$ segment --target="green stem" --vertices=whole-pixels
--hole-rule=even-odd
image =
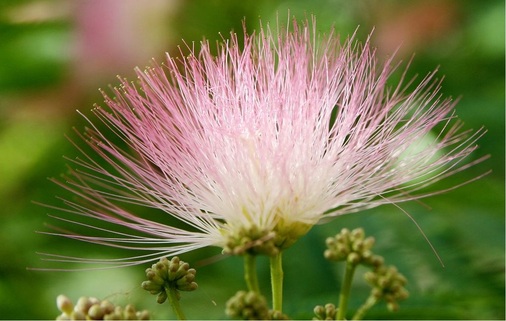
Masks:
[[[369,296],[369,297],[365,303],[359,308],[353,317],[352,320],[362,320],[367,311],[371,308],[378,302],[376,298],[373,296]]]
[[[249,291],[253,291],[259,294],[260,294],[259,286],[258,281],[256,269],[256,257],[255,255],[245,254],[244,257],[244,266],[245,280]]]
[[[270,261],[271,281],[272,290],[273,310],[277,311],[282,312],[283,283],[282,257],[282,253],[280,251],[276,256],[270,257]]]
[[[177,317],[178,320],[186,320],[186,318],[181,308],[181,306],[179,302],[179,298],[178,291],[175,287],[169,287],[168,292],[168,298],[172,308]]]
[[[346,269],[343,282],[341,289],[339,300],[339,305],[337,313],[337,320],[345,320],[345,319],[351,286],[352,281],[356,266],[355,264],[348,262],[346,264]]]

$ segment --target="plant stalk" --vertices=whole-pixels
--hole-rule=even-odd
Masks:
[[[272,289],[272,295],[273,309],[282,313],[283,282],[282,258],[282,254],[280,251],[278,254],[270,258],[271,283]]]
[[[362,320],[367,311],[375,305],[378,301],[373,295],[369,296],[365,303],[359,308],[353,317],[352,320]]]
[[[256,268],[256,255],[246,254],[244,256],[244,266],[245,280],[249,291],[253,291],[259,294],[260,294],[260,292]]]
[[[179,302],[179,298],[178,291],[175,287],[169,287],[168,292],[168,298],[172,308],[177,317],[178,320],[186,320],[186,318],[181,308],[181,306]]]
[[[343,283],[341,289],[339,300],[339,304],[337,314],[337,320],[345,320],[349,298],[353,276],[357,265],[349,262],[346,262],[346,268]]]

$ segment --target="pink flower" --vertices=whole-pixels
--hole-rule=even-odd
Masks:
[[[144,71],[138,70],[138,85],[121,79],[121,87],[113,89],[114,99],[104,94],[107,108],[96,107],[93,112],[108,128],[107,132],[99,130],[92,122],[83,137],[96,155],[83,151],[84,158],[73,160],[78,169],[71,170],[67,182],[58,182],[85,202],[65,201],[67,215],[58,218],[91,229],[90,234],[54,233],[74,239],[132,250],[145,250],[148,254],[113,260],[98,260],[52,255],[54,260],[122,265],[140,264],[165,255],[170,256],[209,246],[221,247],[228,253],[250,252],[271,254],[289,246],[316,224],[338,216],[388,203],[407,201],[428,196],[423,190],[426,186],[475,164],[464,159],[476,148],[475,142],[484,132],[459,131],[461,126],[453,113],[454,101],[441,98],[439,83],[431,72],[411,93],[407,94],[404,83],[390,89],[387,82],[394,69],[390,60],[381,65],[368,40],[363,46],[351,38],[342,43],[334,33],[325,36],[317,35],[314,22],[298,26],[294,22],[293,31],[281,31],[278,37],[268,28],[246,36],[242,48],[235,33],[219,47],[217,56],[212,55],[209,43],[203,42],[200,50],[190,49],[190,54],[167,58],[166,64],[153,66]],[[153,212],[146,215],[127,210],[136,206],[154,208]],[[94,224],[93,219],[107,224]]]

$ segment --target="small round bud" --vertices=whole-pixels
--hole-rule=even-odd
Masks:
[[[399,304],[397,302],[393,301],[394,302],[388,302],[387,305],[387,309],[391,312],[397,312],[399,309]]]
[[[74,310],[71,314],[71,320],[87,320],[86,313],[85,313],[81,311],[76,311]]]
[[[57,306],[60,311],[67,315],[70,315],[72,312],[74,307],[70,299],[64,295],[59,295],[57,298]]]
[[[55,320],[58,321],[70,321],[71,319],[70,315],[69,315],[65,313],[60,314],[62,315],[57,316]]]
[[[105,300],[101,302],[100,305],[103,310],[105,314],[108,314],[113,312],[115,307],[112,303],[106,300]]]
[[[157,303],[161,304],[165,302],[167,300],[168,296],[167,292],[164,289],[163,291],[159,292],[157,296]]]
[[[150,315],[148,311],[146,310],[142,310],[144,311],[139,311],[136,313],[137,319],[138,320],[148,320],[150,319]]]
[[[370,250],[373,246],[375,243],[375,239],[372,237],[367,237],[363,242],[364,251],[365,250]]]
[[[348,255],[347,260],[348,262],[355,265],[359,263],[361,259],[360,255],[355,252],[353,252]]]
[[[313,317],[313,320],[335,320],[337,315],[337,309],[334,304],[329,303],[324,306],[316,306],[313,311],[315,313],[315,317]]]
[[[89,309],[93,304],[93,302],[87,297],[80,297],[77,302],[76,307],[75,305],[74,310],[77,312],[81,312],[85,315],[87,314]]]
[[[152,281],[143,281],[141,285],[141,286],[144,290],[148,291],[152,294],[156,294],[161,291],[162,287],[163,289],[163,284],[159,284]]]
[[[361,228],[356,228],[358,229],[354,229],[351,233],[351,238],[354,240],[363,240],[365,236],[365,233],[363,229]]]
[[[102,320],[105,314],[105,310],[99,305],[101,304],[93,304],[88,311],[88,316],[93,320]]]
[[[319,305],[317,306],[313,309],[313,311],[317,316],[324,315],[325,313],[325,308],[322,306]]]
[[[135,309],[132,305],[129,304],[125,306],[124,313],[124,319],[127,320],[137,320],[136,310]]]

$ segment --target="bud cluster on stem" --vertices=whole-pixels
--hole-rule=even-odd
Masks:
[[[328,303],[324,306],[319,305],[314,308],[315,317],[313,317],[313,320],[336,320],[337,313],[337,309],[335,305],[331,303]]]
[[[180,297],[179,291],[191,291],[195,290],[199,287],[195,281],[196,270],[189,267],[189,264],[181,260],[176,256],[169,261],[167,258],[163,258],[157,263],[153,264],[151,268],[146,269],[146,275],[149,280],[142,282],[142,288],[148,291],[152,294],[158,294],[157,301],[158,303],[162,303],[166,301],[170,289],[176,290],[177,298],[178,300]]]
[[[147,281],[142,282],[142,288],[154,295],[158,294],[157,299],[158,304],[164,303],[168,299],[178,319],[186,319],[179,303],[180,297],[179,291],[191,291],[195,290],[199,287],[195,281],[196,270],[190,267],[188,263],[181,261],[177,256],[169,260],[166,258],[161,258],[159,262],[153,264],[151,268],[146,269]]]
[[[254,291],[238,291],[234,296],[227,301],[225,313],[231,318],[235,320],[288,320],[289,318],[280,311],[269,309],[267,302],[264,296]]]
[[[381,266],[371,271],[366,273],[364,277],[368,283],[372,286],[371,297],[373,297],[377,300],[383,299],[387,302],[387,306],[390,311],[397,311],[399,307],[398,301],[408,299],[409,294],[404,287],[407,283],[407,279],[393,266]]]
[[[401,274],[397,270],[394,266],[385,267],[383,257],[376,255],[371,251],[375,241],[373,237],[365,237],[364,229],[358,228],[351,231],[344,228],[336,236],[327,238],[326,242],[327,248],[324,253],[325,258],[331,261],[344,261],[346,264],[345,272],[339,299],[339,305],[337,309],[330,303],[324,306],[317,306],[314,311],[316,320],[344,320],[346,316],[347,307],[353,276],[356,268],[359,264],[366,265],[372,269],[365,274],[365,279],[372,287],[371,294],[364,304],[359,308],[353,317],[354,320],[362,319],[365,313],[380,300],[386,300],[389,311],[397,311],[399,307],[398,301],[408,298],[408,292],[404,287],[407,282],[406,278]]]
[[[379,266],[383,264],[383,257],[373,254],[371,250],[375,242],[374,237],[369,237],[365,238],[365,234],[363,229],[359,228],[350,231],[344,227],[335,237],[330,237],[326,239],[326,244],[328,248],[324,253],[325,258],[331,261],[341,261],[345,260],[353,265],[362,264],[372,266]]]
[[[148,310],[136,311],[133,305],[126,305],[124,308],[120,306],[116,306],[109,301],[105,300],[102,301],[93,297],[80,297],[74,307],[73,303],[66,295],[59,295],[56,301],[58,309],[62,312],[55,320],[149,320],[150,316]]]

